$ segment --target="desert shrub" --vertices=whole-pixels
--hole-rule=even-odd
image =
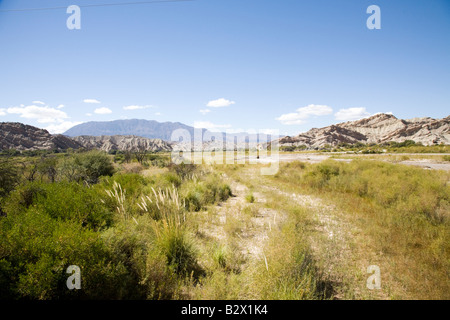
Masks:
[[[122,189],[126,190],[128,196],[138,199],[145,188],[150,185],[153,183],[148,179],[141,175],[136,173],[117,173],[110,177],[102,177],[99,184],[93,187],[100,190],[111,189],[115,182],[121,185]]]
[[[22,211],[26,210],[33,204],[34,204],[38,196],[46,196],[45,184],[38,182],[28,182],[18,187],[15,191],[11,193],[9,197],[5,202],[5,210],[12,214],[16,213],[18,214]]]
[[[144,170],[144,166],[141,163],[137,162],[132,162],[134,163],[130,163],[122,165],[122,172],[125,173],[132,173],[137,174]]]
[[[255,198],[253,194],[254,193],[250,193],[248,194],[247,194],[245,198],[248,203],[253,203],[255,202]]]
[[[83,173],[83,169],[80,163],[77,162],[74,156],[67,156],[69,157],[65,157],[59,162],[57,167],[58,175],[61,179],[62,180],[66,180],[71,182],[74,181],[82,181],[83,177],[84,177]]]
[[[225,201],[230,197],[233,195],[232,192],[231,187],[227,184],[221,184],[218,190],[218,199],[221,201]]]
[[[168,167],[170,171],[176,173],[181,179],[185,179],[185,178],[193,175],[197,170],[198,169],[196,165],[192,164],[187,164],[183,163],[179,164],[173,164],[173,163]]]
[[[181,192],[184,197],[186,204],[186,208],[191,211],[199,211],[204,207],[209,204],[213,204],[228,199],[232,195],[231,188],[227,184],[223,183],[217,175],[210,175],[204,180],[191,180],[183,184],[181,188]]]
[[[194,248],[186,230],[180,224],[176,229],[165,228],[163,223],[158,224],[148,216],[139,217],[135,220],[122,220],[112,227],[101,232],[86,228],[76,221],[57,218],[38,206],[33,206],[19,214],[9,215],[0,220],[0,238],[5,240],[0,243],[0,298],[55,299],[172,299],[179,288],[179,278],[193,271],[199,270],[196,260]],[[66,286],[67,275],[66,270],[69,265],[78,265],[81,270],[81,290],[68,290]]]
[[[198,187],[194,187],[188,191],[187,192],[184,197],[186,205],[186,209],[190,211],[199,211],[201,210],[203,206],[202,197],[202,190],[204,190]]]
[[[64,181],[51,184],[36,182],[26,184],[14,191],[11,195],[5,202],[5,210],[7,214],[12,214],[19,215],[26,210],[33,209],[38,213],[46,214],[54,219],[72,221],[88,228],[97,229],[109,226],[112,222],[112,213],[101,203],[99,195],[97,191],[75,182],[67,182]]]
[[[308,171],[303,177],[304,181],[308,184],[313,187],[321,188],[327,185],[327,184],[332,177],[337,177],[340,173],[340,165],[333,161],[324,161],[316,166],[313,170]]]
[[[113,158],[114,163],[118,163],[121,164],[125,162],[125,158],[124,154],[120,153],[116,153]]]
[[[90,183],[96,183],[99,177],[104,176],[111,176],[114,172],[114,168],[110,159],[105,153],[97,151],[92,151],[80,154],[74,159],[80,164],[83,169],[84,180]]]
[[[159,187],[163,187],[161,188],[172,186],[172,185],[178,188],[181,185],[182,181],[180,177],[180,176],[175,173],[171,172],[169,172],[162,175],[162,179],[160,181]]]
[[[228,255],[228,249],[226,246],[222,245],[216,247],[213,253],[213,259],[218,266],[225,269],[227,267]]]
[[[176,275],[187,276],[192,275],[197,278],[203,273],[201,268],[197,262],[197,252],[194,243],[187,230],[183,225],[169,220],[162,220],[156,230],[157,238],[157,243],[162,253],[166,256],[168,265]]]
[[[18,169],[12,162],[7,160],[0,162],[0,198],[5,196],[14,189],[17,184],[19,183],[20,177]]]
[[[149,160],[152,166],[156,166],[162,168],[170,166],[171,161],[169,156],[165,156],[156,154],[149,154],[148,156],[148,160]]]
[[[122,289],[127,292],[126,298],[145,299],[170,299],[174,297],[178,287],[176,276],[168,266],[167,259],[165,255],[160,251],[157,245],[155,231],[153,222],[149,217],[144,216],[137,218],[138,223],[127,221],[122,221],[114,227],[107,230],[102,234],[102,238],[107,246],[110,250],[116,264],[123,264],[128,270],[128,280],[122,284]]]
[[[37,170],[40,174],[42,180],[42,177],[47,176],[47,177],[50,182],[54,182],[57,178],[58,171],[57,170],[58,159],[54,156],[50,157],[45,157],[41,158],[41,159],[37,166]]]
[[[111,176],[114,172],[114,168],[110,158],[106,153],[94,150],[83,153],[78,153],[70,157],[64,159],[59,166],[59,170],[62,176],[71,181],[85,181],[90,184],[97,183],[101,176]]]
[[[123,265],[111,263],[113,258],[110,253],[100,240],[96,232],[82,227],[77,223],[70,221],[55,220],[47,214],[33,208],[19,215],[9,215],[0,221],[0,237],[5,240],[0,243],[0,298],[55,299],[88,298],[93,299],[122,299],[121,288],[117,286],[127,274],[126,269]],[[81,280],[82,290],[67,290],[66,281],[68,277],[66,270],[69,265],[78,265],[81,270]]]

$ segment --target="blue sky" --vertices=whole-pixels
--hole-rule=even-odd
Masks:
[[[79,122],[138,118],[180,122],[219,130],[278,129],[281,134],[297,134],[312,128],[362,117],[379,112],[391,112],[399,118],[429,117],[440,118],[450,115],[450,1],[362,0],[197,0],[186,2],[160,3],[137,5],[81,8],[81,30],[70,30],[65,26],[68,15],[65,9],[36,11],[0,12],[0,121],[17,121],[60,132]],[[123,2],[133,0],[43,0],[0,0],[0,10]],[[367,7],[374,4],[381,8],[381,30],[370,30],[366,27]]]

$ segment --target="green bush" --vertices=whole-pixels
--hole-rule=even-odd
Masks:
[[[4,161],[0,162],[0,198],[5,196],[10,192],[12,191],[19,181],[20,179],[18,168],[12,162],[7,160],[8,161]]]
[[[147,186],[152,184],[150,180],[139,174],[135,173],[117,173],[110,177],[102,177],[99,184],[93,187],[101,190],[113,188],[114,181],[115,182],[119,183],[124,190],[126,190],[127,195],[131,197],[138,198],[142,192]]]
[[[113,228],[109,229],[103,233],[102,237],[113,255],[115,263],[126,265],[128,272],[128,280],[120,285],[127,293],[127,298],[144,299],[169,299],[173,298],[178,288],[177,278],[168,265],[167,258],[159,249],[156,238],[154,221],[147,216],[137,218],[138,224],[130,221],[123,221]]]
[[[227,200],[232,194],[231,188],[226,184],[223,183],[217,175],[210,175],[204,180],[191,180],[183,184],[181,188],[181,192],[184,196],[186,204],[186,208],[191,211],[198,211],[207,205],[216,203]]]
[[[251,193],[247,195],[246,196],[245,198],[248,203],[253,203],[255,202],[255,198],[253,194],[254,193]]]
[[[76,154],[63,160],[59,166],[59,170],[61,175],[70,181],[85,181],[90,184],[96,184],[101,176],[111,176],[114,172],[114,167],[109,156],[102,152],[94,150],[88,152]]]
[[[197,166],[193,164],[187,164],[183,163],[179,164],[174,164],[172,163],[169,167],[170,171],[175,173],[182,179],[184,179],[195,174],[197,170]]]
[[[0,220],[0,237],[2,241],[0,245],[0,298],[57,299],[86,298],[115,299],[122,298],[121,289],[117,285],[126,274],[126,269],[124,265],[111,263],[113,258],[100,239],[98,233],[82,227],[77,223],[70,221],[55,220],[47,214],[33,208],[18,215],[10,215]],[[66,281],[68,277],[66,270],[69,265],[78,265],[81,270],[81,280],[82,290],[67,290]]]
[[[113,214],[102,204],[101,199],[97,191],[75,182],[67,182],[64,181],[51,184],[36,182],[26,184],[14,191],[8,199],[6,199],[4,209],[7,214],[19,215],[28,210],[32,209],[41,214],[48,214],[51,218],[59,220],[72,221],[88,228],[97,229],[109,226],[113,220]]]
[[[203,271],[197,262],[197,251],[192,240],[184,226],[168,221],[162,221],[157,233],[157,241],[162,253],[166,256],[168,265],[175,274],[183,276],[188,276],[192,275],[197,278],[203,273]]]

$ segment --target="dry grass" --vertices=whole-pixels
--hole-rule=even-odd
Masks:
[[[359,233],[356,237],[356,258],[369,264],[378,264],[382,268],[385,292],[388,297],[398,299],[449,299],[450,285],[448,271],[450,258],[449,205],[450,196],[448,183],[450,176],[445,172],[425,171],[421,169],[383,163],[355,161],[349,164],[332,162],[313,165],[298,164],[294,163],[284,166],[273,182],[300,193],[310,193],[319,195],[342,210],[347,220],[359,229]]]

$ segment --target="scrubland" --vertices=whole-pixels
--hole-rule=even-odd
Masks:
[[[168,155],[152,154],[138,161],[95,151],[76,153],[2,157],[0,163],[0,299],[337,299],[449,299],[450,235],[450,172],[432,171],[386,162],[357,160],[347,163],[330,160],[315,164],[299,162],[281,163],[279,172],[273,176],[261,176],[260,165],[171,165]],[[82,289],[68,290],[66,268],[75,264],[81,268]],[[369,290],[366,285],[369,265],[378,265],[381,272],[381,289]]]

